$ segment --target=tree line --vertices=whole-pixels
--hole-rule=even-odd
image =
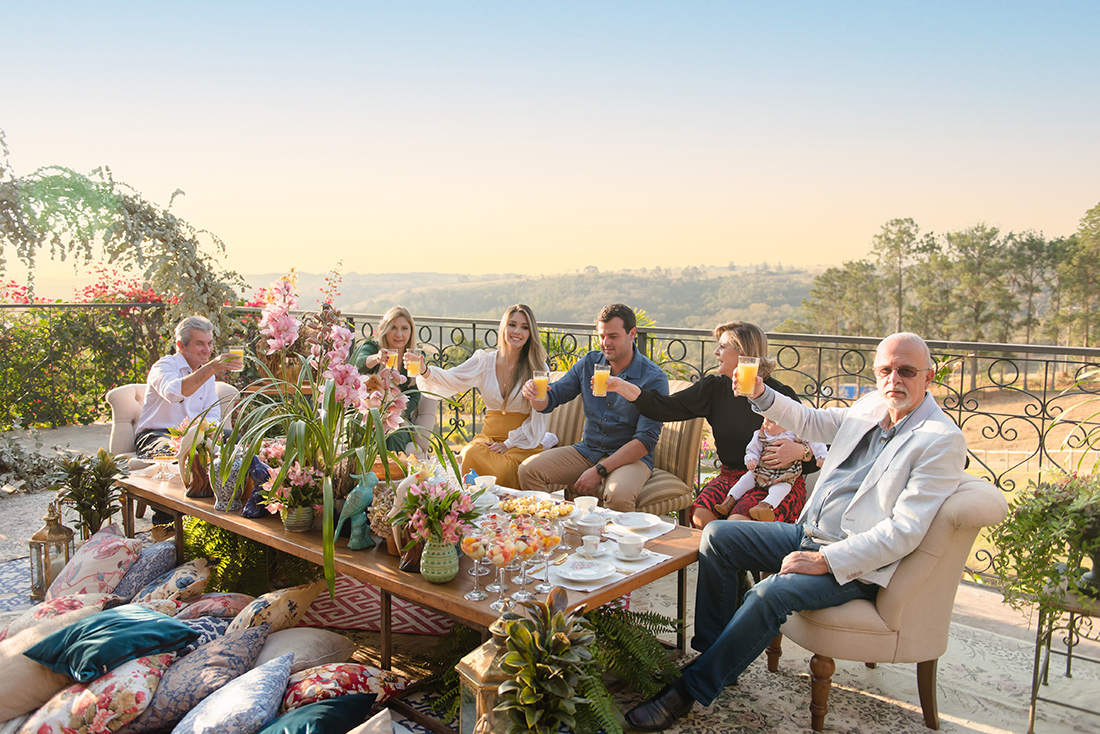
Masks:
[[[846,335],[880,335],[902,330],[917,332],[930,339],[1011,343],[1047,343],[1068,346],[1096,346],[1100,315],[1100,203],[1085,214],[1075,234],[1051,239],[1033,230],[1005,233],[984,223],[939,235],[925,231],[911,218],[889,220],[874,237],[867,257],[827,269],[815,278],[799,315],[780,324],[778,331]]]

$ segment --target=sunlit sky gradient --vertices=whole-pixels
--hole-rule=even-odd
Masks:
[[[1003,230],[1040,229],[1050,236],[1070,234],[1100,197],[1100,57],[1096,45],[1098,2],[601,2],[294,2],[77,2],[6,3],[0,22],[5,69],[0,86],[0,118],[17,176],[54,163],[86,172],[102,164],[149,199],[165,205],[175,188],[186,192],[172,210],[227,242],[229,266],[244,272],[326,271],[342,258],[345,271],[566,272],[592,264],[602,269],[762,262],[833,264],[865,255],[873,235],[892,217],[913,217],[925,231],[945,232],[984,221]]]

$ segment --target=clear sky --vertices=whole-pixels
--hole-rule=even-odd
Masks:
[[[602,269],[762,262],[833,264],[865,255],[872,236],[892,217],[913,217],[925,231],[945,232],[984,221],[1005,231],[1035,229],[1052,236],[1071,234],[1086,210],[1100,202],[1100,2],[642,2],[396,2],[55,2],[7,2],[0,18],[0,118],[17,176],[54,163],[86,172],[102,164],[149,199],[164,205],[177,187],[185,191],[172,210],[227,242],[229,266],[244,272],[326,271],[342,258],[345,271],[564,272],[593,265]]]

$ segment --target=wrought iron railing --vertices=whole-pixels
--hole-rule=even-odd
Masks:
[[[1086,405],[1100,395],[1100,381],[1088,379],[1100,366],[1100,349],[1029,345],[934,341],[929,343],[937,361],[957,361],[957,367],[934,386],[933,392],[945,410],[967,435],[971,472],[1010,492],[1052,470],[1074,470],[1081,460],[1090,468],[1097,457],[1084,446],[1085,436],[1100,427],[1095,417],[1100,404]],[[107,414],[102,395],[116,384],[143,379],[154,354],[146,347],[148,328],[160,312],[145,304],[63,305],[9,307],[0,310],[0,368],[4,377],[0,395],[0,419],[8,426],[16,414],[43,425],[86,421]],[[871,368],[878,339],[796,334],[769,334],[770,351],[777,364],[775,377],[795,389],[803,401],[816,406],[847,405],[875,386]],[[715,370],[712,334],[707,330],[639,327],[638,346],[672,376],[692,381]],[[497,321],[417,316],[417,339],[430,363],[447,367],[463,362],[478,348],[496,346]],[[597,344],[592,324],[543,323],[553,369],[565,369]],[[479,430],[483,405],[475,390],[440,405],[437,425],[446,440],[464,445]],[[360,338],[371,338],[379,314],[344,314]],[[978,555],[977,570],[988,570],[989,552]],[[75,334],[96,335],[90,342],[76,342]]]

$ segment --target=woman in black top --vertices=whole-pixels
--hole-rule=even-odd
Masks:
[[[715,352],[719,373],[707,375],[689,388],[667,396],[643,389],[618,378],[610,378],[607,388],[633,402],[641,414],[652,419],[668,422],[704,417],[711,426],[716,450],[722,465],[719,474],[702,488],[690,511],[693,525],[699,528],[716,519],[723,519],[723,514],[715,511],[737,479],[747,471],[744,460],[746,447],[762,424],[762,416],[755,412],[746,398],[733,394],[732,377],[740,355],[757,356],[761,360],[760,373],[766,384],[781,393],[797,400],[796,392],[769,376],[775,365],[769,358],[766,335],[756,325],[744,322],[733,322],[716,327],[714,334],[718,342]],[[805,478],[801,475],[794,483],[790,492],[775,510],[776,521],[795,522],[806,499]],[[760,461],[767,466],[783,466],[805,455],[805,445],[789,441],[765,452]],[[732,508],[728,519],[750,520],[748,510],[766,497],[767,489],[757,487],[744,495]],[[812,455],[804,464],[803,475],[818,469]]]

